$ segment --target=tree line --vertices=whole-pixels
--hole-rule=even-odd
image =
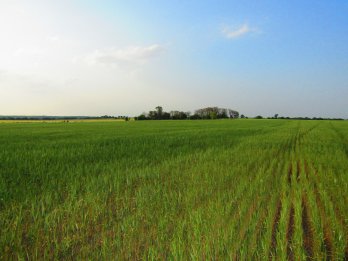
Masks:
[[[277,114],[276,114],[272,117],[264,117],[260,115],[259,115],[253,118],[256,119],[278,119],[295,120],[345,120],[342,118],[332,118],[314,117],[313,118],[307,117],[296,117],[280,116]],[[243,115],[242,114],[241,118],[248,118]]]
[[[173,120],[196,119],[223,119],[230,118],[232,119],[239,118],[239,112],[234,110],[216,107],[210,107],[202,108],[197,110],[192,114],[189,112],[180,111],[174,110],[176,111],[165,112],[162,106],[157,106],[154,111],[153,109],[147,113],[143,113],[137,117],[135,117],[135,120]]]

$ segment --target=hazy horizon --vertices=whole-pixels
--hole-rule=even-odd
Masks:
[[[0,115],[53,115],[76,116],[125,115],[134,116],[153,109],[160,104],[166,111],[175,110],[189,111],[208,106],[216,106],[234,109],[245,115],[252,117],[257,115],[270,116],[277,114],[285,116],[348,118],[348,2],[344,1],[248,1],[177,1],[173,2],[155,1],[78,1],[5,0],[0,2],[0,29],[2,36],[0,43]]]

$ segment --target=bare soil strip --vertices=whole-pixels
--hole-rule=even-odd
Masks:
[[[304,196],[302,199],[302,219],[303,239],[303,246],[307,256],[307,260],[312,260],[313,258],[313,232],[310,220],[310,216],[308,212],[307,201],[307,200]]]
[[[300,179],[301,168],[300,161],[297,161],[297,169],[296,178],[298,182]]]
[[[316,186],[315,184],[315,189],[314,189],[316,200],[317,206],[320,213],[321,218],[323,225],[324,244],[326,255],[326,260],[333,260],[333,238],[332,233],[330,227],[326,218],[324,207],[320,197],[320,195]]]
[[[319,211],[323,226],[324,246],[326,254],[326,260],[330,261],[334,259],[334,245],[333,240],[332,229],[330,228],[330,224],[326,217],[325,210],[325,208],[322,202],[320,194],[318,190],[317,183],[317,178],[318,178],[315,168],[315,175],[316,179],[314,181],[314,193],[316,201],[316,204]],[[307,178],[309,174],[309,166],[307,162],[305,162],[305,167]],[[337,212],[336,215],[337,217]]]
[[[291,177],[293,172],[292,169],[292,164],[289,165],[287,180],[290,187],[291,187]]]
[[[305,159],[304,163],[304,167],[305,173],[307,180],[309,180],[309,172],[310,172],[308,163]]]
[[[239,238],[240,240],[235,241],[235,245],[231,248],[235,250],[234,257],[234,259],[239,259],[239,253],[238,251],[240,247],[241,241],[243,241],[247,230],[249,226],[252,219],[252,216],[256,208],[258,208],[257,204],[254,201],[249,208],[244,218],[244,221],[241,228],[239,232]],[[259,199],[255,200],[258,201],[258,200]]]
[[[281,214],[282,207],[281,200],[279,200],[277,204],[277,209],[275,214],[274,221],[272,227],[272,231],[271,244],[270,246],[269,257],[271,261],[273,255],[275,255],[276,245],[277,247],[277,242],[276,235],[278,230],[278,226]]]
[[[261,239],[263,234],[264,234],[265,230],[262,230],[264,222],[268,214],[267,210],[266,212],[265,210],[262,215],[258,220],[257,224],[255,228],[255,233],[254,231],[255,236],[251,245],[252,246],[256,246],[257,242]],[[255,255],[255,252],[254,253]]]
[[[289,220],[286,237],[287,241],[287,254],[288,260],[292,260],[291,261],[295,260],[293,251],[292,246],[292,240],[294,231],[295,219],[295,214],[294,207],[295,206],[291,205],[290,215],[289,216]]]

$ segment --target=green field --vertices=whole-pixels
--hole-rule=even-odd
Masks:
[[[86,122],[60,123],[30,123],[0,124],[0,260],[19,259],[63,259],[168,260],[236,259],[245,260],[297,260],[312,259],[342,260],[348,256],[348,121],[229,120],[200,121]]]

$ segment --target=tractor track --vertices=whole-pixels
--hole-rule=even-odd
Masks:
[[[279,199],[277,204],[276,211],[273,222],[272,227],[272,232],[270,248],[269,252],[269,256],[270,260],[272,260],[272,256],[275,255],[275,251],[277,246],[277,240],[276,236],[278,229],[279,222],[281,214],[282,206],[281,200]]]
[[[309,213],[307,200],[306,196],[302,196],[302,220],[303,240],[303,246],[307,256],[307,260],[312,260],[314,255],[313,250],[313,244],[314,246],[313,239],[313,230],[311,222]]]
[[[326,217],[323,204],[320,197],[317,187],[315,185],[315,192],[316,202],[318,209],[320,213],[321,218],[323,225],[324,246],[327,260],[333,260],[333,238],[329,223]]]
[[[295,228],[295,212],[293,204],[291,204],[291,208],[290,212],[289,219],[286,236],[287,242],[287,254],[288,260],[292,261],[295,260],[293,249],[292,240]]]
[[[287,181],[289,186],[291,187],[291,183],[292,183],[291,179],[293,172],[292,164],[290,164],[288,170]]]
[[[333,240],[332,229],[330,229],[330,225],[328,220],[327,220],[325,212],[325,208],[322,202],[321,198],[316,182],[314,184],[314,194],[317,206],[323,226],[323,233],[324,239],[323,237],[325,251],[326,255],[326,260],[331,261],[329,260],[333,260],[333,256],[334,250],[333,252],[334,247]]]

